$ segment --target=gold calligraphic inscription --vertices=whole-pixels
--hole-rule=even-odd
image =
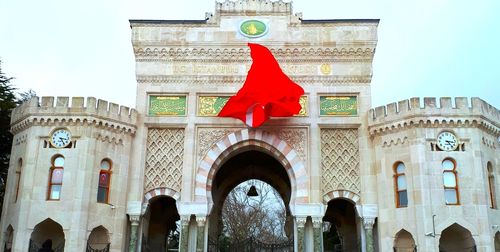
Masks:
[[[201,116],[217,116],[218,114],[226,104],[230,97],[228,96],[201,96],[199,97],[198,108],[198,115]]]
[[[149,109],[149,116],[182,116],[186,115],[186,96],[150,96]]]
[[[357,96],[320,96],[320,116],[353,116],[357,115]]]
[[[293,64],[295,65],[287,64],[282,64],[281,67],[284,73],[288,74],[289,75],[314,75],[318,73],[317,70],[317,65],[299,65]]]
[[[326,75],[330,75],[331,73],[331,65],[329,64],[323,64],[320,66],[320,70],[322,74]]]
[[[239,73],[239,65],[231,65],[209,64],[200,64],[194,63],[196,64],[176,64],[171,66],[172,74],[176,75],[189,74],[201,74],[206,75],[204,74],[213,75],[233,75]]]
[[[177,64],[167,65],[167,74],[174,75],[246,75],[250,69],[251,64],[214,64],[192,63],[175,63]],[[288,75],[317,75],[322,73],[327,74],[325,69],[321,65],[313,64],[281,64],[280,66],[284,73]],[[326,65],[330,67],[330,73],[331,71],[331,65]],[[319,67],[320,71],[317,71]]]
[[[308,116],[308,97],[306,96],[301,96],[299,99],[299,104],[300,104],[302,108],[296,116],[303,117]]]

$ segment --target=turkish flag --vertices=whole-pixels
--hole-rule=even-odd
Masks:
[[[249,71],[245,82],[243,86],[236,95],[231,97],[219,113],[218,117],[231,117],[239,119],[251,127],[258,127],[271,117],[289,117],[299,113],[301,106],[299,102],[300,97],[304,94],[304,90],[283,73],[278,63],[268,48],[258,44],[249,43],[253,63]]]

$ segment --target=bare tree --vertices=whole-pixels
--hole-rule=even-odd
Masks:
[[[222,211],[223,235],[236,242],[240,242],[251,237],[255,238],[264,243],[274,243],[286,241],[287,239],[284,231],[286,218],[286,208],[279,194],[273,187],[266,183],[258,180],[251,180],[243,183],[234,188],[228,195],[224,203]],[[252,185],[256,187],[258,192],[258,196],[247,196],[247,192]]]

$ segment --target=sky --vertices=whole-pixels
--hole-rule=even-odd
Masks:
[[[104,0],[71,1],[55,0],[0,0],[0,55],[2,70],[8,77],[16,77],[11,83],[21,91],[32,89],[40,96],[92,96],[135,108],[135,95],[136,89],[134,57],[130,37],[129,19],[203,19],[206,12],[214,12],[215,0]],[[372,103],[373,107],[413,97],[479,97],[500,109],[500,2],[496,0],[422,0],[418,1],[396,0],[294,0],[293,12],[303,12],[303,19],[358,19],[373,18],[380,19],[378,31],[378,43],[373,64]]]

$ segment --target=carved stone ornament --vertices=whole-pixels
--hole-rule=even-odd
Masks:
[[[184,129],[180,128],[162,129],[153,129],[148,130],[147,146],[145,177],[144,191],[146,192],[156,188],[169,188],[179,192],[181,187],[184,152]]]
[[[360,168],[358,138],[358,129],[321,129],[321,151],[322,157],[321,161],[322,167],[322,188],[323,194],[337,190],[347,190],[359,194],[360,192]]]
[[[307,221],[307,218],[305,217],[296,217],[296,223],[298,228],[304,228]]]
[[[375,218],[373,217],[363,217],[363,225],[366,230],[373,229],[373,225],[375,224]]]
[[[129,215],[129,219],[132,225],[139,225],[140,220],[141,216],[139,215]]]
[[[281,128],[279,129],[264,129],[264,131],[274,134],[280,139],[286,142],[291,147],[295,150],[302,160],[307,160],[307,139],[308,133],[307,128]],[[222,138],[230,133],[238,131],[245,128],[198,128],[198,145],[198,156],[199,160],[203,158],[206,154],[209,149]]]

